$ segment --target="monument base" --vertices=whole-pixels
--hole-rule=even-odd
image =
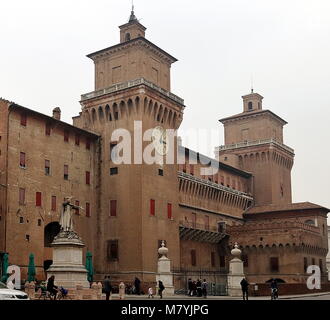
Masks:
[[[74,289],[78,286],[89,289],[90,285],[87,279],[87,271],[83,263],[83,247],[85,246],[80,237],[74,232],[67,232],[61,231],[59,235],[54,240],[52,244],[53,250],[53,263],[47,271],[47,278],[51,276],[55,276],[55,285],[63,287],[67,289]]]

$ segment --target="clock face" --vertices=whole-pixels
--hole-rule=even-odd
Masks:
[[[163,156],[167,154],[169,146],[168,145],[168,141],[166,133],[166,130],[159,126],[155,128],[154,129],[152,133],[152,140],[156,151],[159,155]]]

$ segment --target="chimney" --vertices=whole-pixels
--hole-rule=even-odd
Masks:
[[[53,109],[53,118],[57,120],[61,120],[61,109],[58,107],[57,107]]]

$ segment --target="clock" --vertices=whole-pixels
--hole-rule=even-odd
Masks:
[[[152,134],[152,140],[156,151],[159,155],[163,156],[167,154],[169,148],[168,144],[167,133],[166,135],[166,130],[160,126],[158,126],[154,128]]]

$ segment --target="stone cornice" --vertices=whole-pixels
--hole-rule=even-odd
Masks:
[[[172,64],[178,60],[172,56],[143,37],[139,37],[129,41],[98,51],[86,56],[94,61],[94,62],[100,59],[107,57],[112,54],[126,50],[132,47],[139,47],[147,49],[152,52],[168,64]]]
[[[252,112],[245,112],[229,117],[221,119],[219,121],[224,124],[228,122],[240,121],[240,120],[263,116],[265,115],[270,116],[275,120],[281,122],[282,125],[286,125],[287,123],[285,120],[278,116],[276,114],[269,110],[260,110],[262,111]]]

